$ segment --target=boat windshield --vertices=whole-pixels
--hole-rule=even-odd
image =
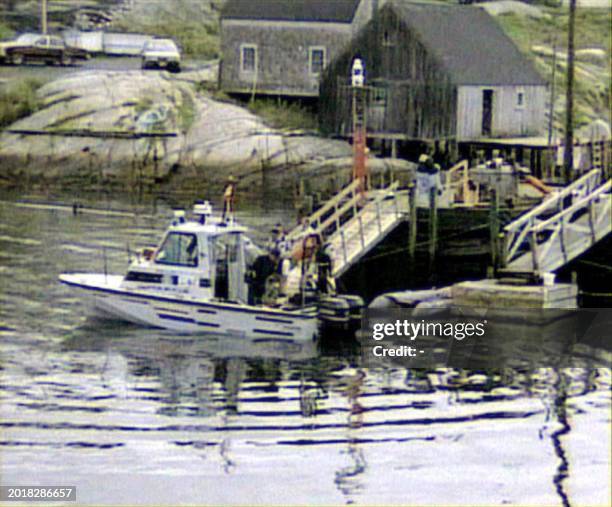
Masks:
[[[195,267],[198,265],[197,246],[197,239],[194,234],[173,232],[167,235],[155,258],[156,263],[182,266]]]

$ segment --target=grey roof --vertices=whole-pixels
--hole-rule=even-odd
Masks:
[[[222,19],[241,19],[281,21],[303,21],[332,22],[351,23],[354,17],[361,0],[227,0],[221,15]]]
[[[417,36],[422,43],[434,54],[447,70],[457,85],[542,85],[546,84],[529,59],[523,55],[497,22],[483,9],[473,6],[416,3],[394,0],[388,5],[398,13],[404,22]]]

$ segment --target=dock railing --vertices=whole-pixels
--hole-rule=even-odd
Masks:
[[[444,187],[444,192],[446,201],[453,205],[460,203],[464,206],[472,206],[478,203],[478,189],[470,190],[469,165],[468,160],[462,160],[452,167],[446,173],[446,181]]]
[[[370,190],[365,194],[360,191],[359,181],[354,181],[308,218],[308,229],[299,226],[286,236],[289,241],[295,240],[310,231],[321,234],[329,244],[333,262],[333,276],[339,276],[379,243],[398,223],[406,218],[409,208],[407,191],[399,191],[399,181],[393,182],[384,189]]]
[[[601,170],[594,169],[559,192],[549,197],[543,202],[504,228],[504,258],[505,270],[531,271],[540,273],[556,269],[573,258],[610,232],[610,180],[603,184]]]
[[[356,206],[356,202],[361,196],[359,191],[360,187],[360,181],[356,179],[328,201],[320,208],[307,218],[309,227],[321,232],[321,225],[323,221],[327,221],[330,217],[338,215],[339,208],[345,208],[347,201]],[[286,239],[290,241],[294,240],[303,233],[299,226],[289,232]]]
[[[384,190],[370,191],[368,200],[351,217],[345,211],[344,222],[338,221],[333,222],[330,217],[326,223],[322,223],[321,231],[332,231],[328,238],[332,244],[335,258],[333,272],[334,276],[340,276],[355,262],[381,241],[395,225],[405,218],[408,208],[408,202],[400,203],[400,199],[407,200],[407,192],[398,191],[399,184],[397,180]],[[349,207],[345,206],[347,212]]]

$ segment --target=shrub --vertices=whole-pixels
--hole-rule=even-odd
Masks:
[[[269,125],[276,128],[291,130],[316,130],[318,126],[317,118],[315,114],[307,108],[296,102],[289,103],[285,101],[279,101],[272,99],[257,99],[250,102],[247,107],[253,113],[261,117]]]
[[[32,114],[39,108],[40,104],[36,92],[43,83],[38,80],[29,78],[9,85],[5,88],[0,88],[0,128],[4,128],[10,125],[16,121]]]
[[[2,22],[0,20],[0,40],[13,38],[15,34],[13,30],[8,26]]]

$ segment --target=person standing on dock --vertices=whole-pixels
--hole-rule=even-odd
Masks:
[[[430,190],[434,187],[439,195],[442,190],[442,186],[440,176],[440,170],[431,157],[424,154],[419,159],[419,164],[416,171],[417,195],[417,207],[429,207]]]

